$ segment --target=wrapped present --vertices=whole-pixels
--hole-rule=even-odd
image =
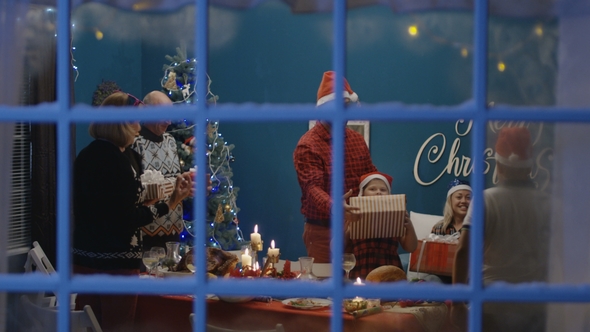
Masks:
[[[403,193],[396,195],[387,195],[360,197],[350,197],[350,206],[360,207],[360,220],[351,225],[350,233],[351,239],[389,238],[396,237],[402,237],[405,233],[404,223],[406,212],[406,197]]]
[[[149,170],[145,170],[141,176],[141,180],[143,188],[142,195],[142,200],[163,199],[170,196],[174,189],[174,184],[165,178],[160,171]]]
[[[409,270],[420,273],[424,273],[448,276],[451,276],[457,247],[457,236],[441,237],[434,238],[432,233],[430,238],[424,239],[419,241],[417,249],[411,253]]]

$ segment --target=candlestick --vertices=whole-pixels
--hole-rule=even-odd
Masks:
[[[241,260],[242,264],[242,268],[244,268],[247,266],[252,266],[252,258],[248,253],[248,249],[246,249],[244,253],[243,255],[242,253]]]
[[[275,263],[276,265],[279,261],[280,254],[276,256],[268,256],[262,270],[261,275],[261,276],[265,276],[269,274],[273,274],[273,276],[276,276],[276,270],[274,266]]]
[[[255,225],[254,231],[255,232],[251,233],[251,242],[252,244],[256,244],[261,243],[261,236],[258,232],[258,227],[259,226]]]
[[[273,239],[271,242],[271,247],[268,248],[267,256],[270,257],[272,257],[279,256],[280,252],[279,248],[275,248],[275,242]]]

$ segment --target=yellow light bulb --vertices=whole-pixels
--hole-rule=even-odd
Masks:
[[[95,38],[98,40],[102,40],[104,36],[102,32],[100,30],[96,29],[95,32]]]
[[[463,57],[467,57],[469,53],[467,49],[468,48],[463,47],[461,50],[461,56]]]
[[[418,27],[416,25],[412,25],[408,27],[408,34],[411,36],[417,36],[418,34]]]
[[[535,26],[534,31],[537,36],[542,37],[543,35],[543,28],[541,24],[539,24]]]
[[[505,71],[506,67],[505,63],[504,63],[501,61],[499,61],[497,67],[498,71],[503,72]]]

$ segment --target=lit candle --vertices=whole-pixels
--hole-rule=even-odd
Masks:
[[[258,227],[259,226],[255,225],[253,234],[252,232],[251,235],[251,242],[254,243],[260,243],[261,241],[261,237],[259,233],[258,232]]]
[[[361,280],[360,277],[357,277],[356,282],[355,280],[354,285],[364,285]]]
[[[273,240],[271,241],[271,245],[268,249],[267,257],[275,257],[279,256],[280,251],[279,248],[275,248],[275,241]]]
[[[251,266],[252,262],[252,258],[248,253],[248,249],[245,249],[245,251],[243,255],[242,253],[241,259],[243,268],[247,266]]]

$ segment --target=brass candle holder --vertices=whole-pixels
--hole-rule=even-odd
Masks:
[[[274,274],[276,274],[276,270],[274,266],[275,263],[276,265],[279,261],[280,254],[276,256],[267,256],[267,257],[266,261],[262,270],[261,276],[265,276],[266,275],[270,272],[272,274],[274,269]]]
[[[261,242],[251,242],[250,247],[251,245],[252,257],[252,265],[253,269],[255,267],[255,263],[258,262],[258,252],[262,250],[263,248],[263,241],[259,241]]]

